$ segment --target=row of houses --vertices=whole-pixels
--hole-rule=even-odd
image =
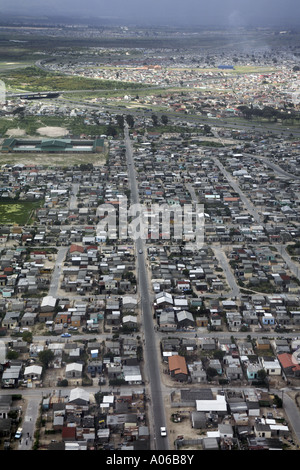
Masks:
[[[199,383],[207,383],[212,380],[223,380],[227,382],[247,380],[250,384],[261,381],[263,382],[266,376],[270,380],[278,378],[287,380],[300,377],[299,356],[299,340],[290,341],[286,340],[256,340],[254,345],[251,341],[239,341],[234,343],[226,339],[215,339],[210,337],[196,339],[162,338],[161,345],[162,360],[168,367],[168,371],[172,379],[180,382]]]
[[[256,389],[249,391],[238,391],[231,389],[215,392],[208,388],[192,389],[187,388],[178,391],[169,398],[174,409],[180,407],[180,412],[175,413],[179,417],[188,415],[192,429],[202,433],[197,442],[200,449],[207,450],[223,450],[234,449],[239,450],[265,449],[283,450],[283,439],[291,439],[291,430],[282,417],[279,409],[276,410],[274,399],[269,393]],[[175,442],[177,450],[192,441],[187,436],[178,436]]]
[[[114,449],[113,441],[118,440],[117,448],[121,450],[148,450],[150,446],[149,428],[146,422],[145,409],[145,398],[143,390],[134,389],[116,393],[104,393],[99,397],[81,387],[75,387],[70,390],[69,396],[64,396],[55,392],[43,398],[41,405],[46,424],[46,429],[51,429],[53,439],[50,441],[41,431],[40,438],[40,447],[49,450],[107,450]],[[0,433],[2,437],[9,437],[15,425],[10,415],[13,405],[11,396],[2,394],[0,398]]]

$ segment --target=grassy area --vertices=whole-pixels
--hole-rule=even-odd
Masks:
[[[6,201],[0,199],[0,224],[11,224],[24,225],[30,223],[34,214],[35,209],[39,208],[42,204],[41,201],[37,202],[17,201]]]
[[[98,79],[88,78],[77,76],[69,76],[58,73],[53,73],[42,70],[35,66],[28,67],[11,70],[9,72],[5,71],[0,73],[0,79],[4,81],[7,89],[14,89],[37,92],[40,91],[51,91],[74,90],[83,90],[106,89],[110,90],[121,89],[129,89],[133,90],[137,88],[142,88],[142,85],[139,85],[127,82],[122,82]]]
[[[99,153],[65,154],[0,154],[0,166],[6,164],[30,164],[38,166],[53,167],[70,167],[76,165],[85,164],[90,163],[96,166],[100,166],[105,164],[107,159],[107,150],[105,149],[103,153]],[[0,217],[0,225],[2,221]]]
[[[94,136],[106,134],[107,126],[105,125],[88,125],[84,123],[84,117],[73,117],[75,118],[56,116],[26,116],[26,118],[0,118],[0,137],[5,137],[5,135],[9,129],[16,129],[18,128],[24,130],[27,135],[32,136],[38,135],[37,130],[42,127],[52,126],[55,127],[65,128],[72,134],[78,135],[84,133],[88,135]]]

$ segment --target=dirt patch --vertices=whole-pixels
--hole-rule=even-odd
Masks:
[[[60,127],[54,127],[48,126],[46,127],[42,127],[38,129],[37,128],[37,133],[44,136],[51,137],[60,137],[68,135],[69,133],[68,129]]]
[[[7,130],[6,135],[8,135],[10,137],[17,137],[24,136],[26,133],[24,129],[16,128],[15,129],[11,129]]]

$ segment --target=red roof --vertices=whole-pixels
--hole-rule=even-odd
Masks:
[[[62,439],[75,439],[76,437],[76,427],[74,426],[72,427],[64,426],[62,430]]]
[[[291,367],[294,371],[299,370],[300,370],[300,364],[298,364],[296,359],[294,359],[294,356],[290,354],[286,353],[283,353],[278,355],[278,359],[284,369],[286,368],[290,368]]]
[[[83,247],[79,245],[74,244],[70,246],[70,253],[74,252],[78,252],[76,251],[83,253],[84,251],[84,247]]]

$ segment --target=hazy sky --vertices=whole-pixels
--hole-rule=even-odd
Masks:
[[[178,22],[203,25],[208,24],[221,24],[227,26],[254,24],[278,24],[288,22],[300,26],[300,0],[0,0],[0,12],[12,12],[30,15],[38,14],[53,15],[68,15],[84,17],[109,17],[135,21],[142,20],[152,22],[156,20],[167,23]]]

